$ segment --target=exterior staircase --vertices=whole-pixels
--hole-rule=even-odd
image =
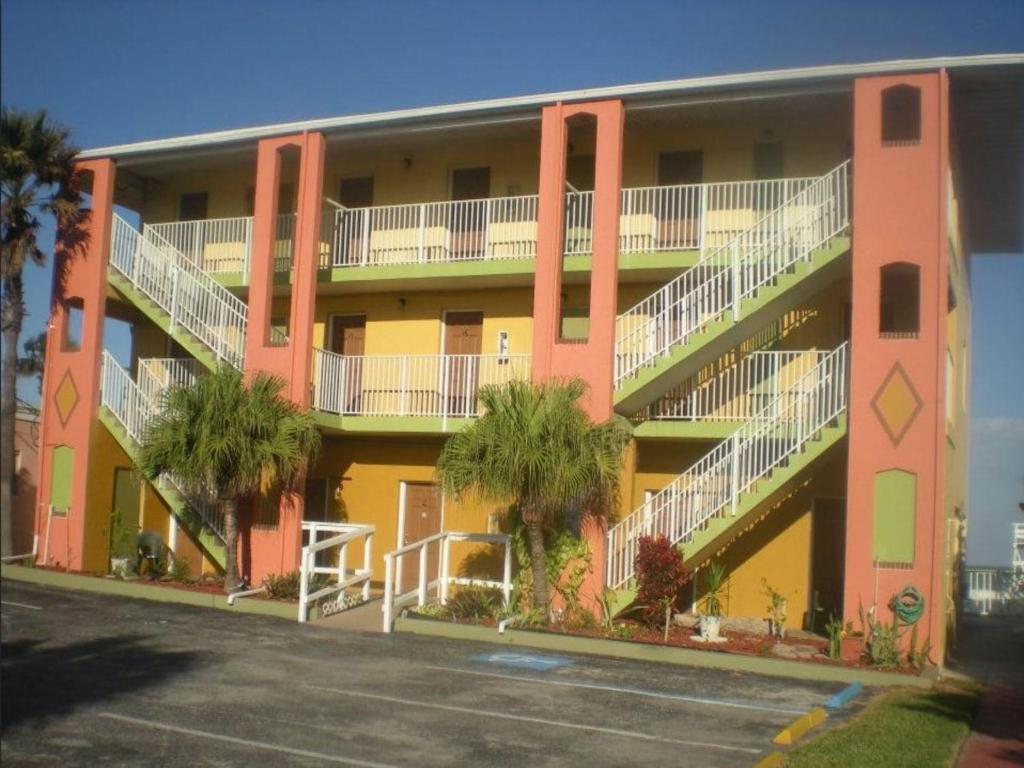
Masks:
[[[787,199],[725,245],[705,255],[700,262],[617,318],[615,360],[615,407],[621,414],[635,413],[716,359],[723,351],[754,335],[765,323],[841,275],[850,246],[849,230],[849,160]]]
[[[691,558],[729,531],[846,434],[847,348],[845,343],[822,358],[796,381],[792,388],[773,399],[732,434],[643,505],[608,530],[606,586],[614,590],[629,589],[634,578],[634,562],[640,537],[663,535]]]
[[[156,413],[157,407],[152,395],[148,396],[111,355],[104,350],[101,373],[100,420],[134,462],[148,420]],[[223,519],[216,505],[198,494],[187,492],[173,477],[163,476],[153,486],[167,504],[180,525],[190,532],[212,561],[222,568],[225,562],[225,552],[223,542]]]

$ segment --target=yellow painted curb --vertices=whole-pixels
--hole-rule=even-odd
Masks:
[[[777,734],[772,742],[779,745],[789,745],[794,743],[808,731],[821,723],[826,719],[827,715],[824,709],[819,707],[812,710],[806,714],[800,717]]]
[[[778,752],[774,752],[767,755],[754,766],[754,768],[780,768],[784,763],[784,757],[782,753]]]

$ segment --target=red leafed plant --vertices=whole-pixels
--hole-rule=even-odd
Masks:
[[[667,540],[663,534],[656,537],[642,536],[638,539],[638,548],[634,564],[638,585],[637,603],[642,607],[643,615],[646,622],[653,626],[664,620],[664,638],[667,643],[672,611],[678,595],[688,577],[688,571],[679,550]]]

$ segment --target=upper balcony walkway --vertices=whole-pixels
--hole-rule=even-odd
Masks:
[[[465,265],[477,262],[500,262],[510,271],[531,271],[537,248],[538,196],[523,196],[352,208],[346,208],[330,201],[323,215],[319,257],[320,270],[334,280],[362,279],[358,268],[375,267],[405,268],[426,265]],[[675,266],[690,266],[706,251],[719,247],[750,228],[767,212],[792,198],[815,180],[811,177],[632,188],[622,189],[620,224],[620,254],[689,254]],[[146,224],[145,229],[167,242],[203,270],[232,285],[244,285],[248,279],[252,248],[253,220],[252,216]],[[563,252],[568,257],[586,257],[592,250],[593,192],[567,191]],[[275,270],[287,274],[292,261],[294,214],[279,215],[275,237]],[[586,263],[566,267],[586,269]],[[396,273],[406,276],[407,268]]]

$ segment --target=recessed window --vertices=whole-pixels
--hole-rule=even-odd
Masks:
[[[64,312],[65,316],[63,340],[62,347],[64,351],[78,351],[81,347],[84,318],[84,306],[81,298],[70,298],[64,301]]]
[[[880,335],[884,338],[915,338],[919,332],[919,305],[920,291],[919,266],[908,263],[900,262],[882,266],[881,271],[880,314]]]
[[[921,93],[919,88],[907,85],[898,85],[882,90],[882,146],[905,146],[919,143],[921,132]]]

